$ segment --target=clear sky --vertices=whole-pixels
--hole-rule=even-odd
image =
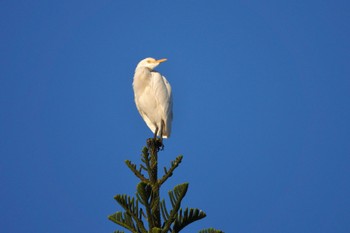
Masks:
[[[171,187],[183,182],[191,183],[183,206],[201,208],[208,214],[206,218],[193,224],[183,232],[194,232],[207,227],[219,228],[226,232],[253,233],[307,233],[350,232],[350,16],[350,2],[337,0],[314,1],[308,0],[282,1],[211,1],[207,0],[149,1],[92,1],[88,0],[18,1],[0,1],[0,231],[5,233],[20,232],[34,233],[111,232],[120,228],[108,220],[107,216],[121,209],[112,197],[120,192],[134,196],[137,180],[123,163],[127,158],[139,164],[141,149],[152,134],[137,112],[133,99],[132,78],[137,62],[146,57],[169,58],[156,69],[166,76],[173,88],[174,102],[174,116],[172,137],[165,141],[165,151],[160,154],[160,166],[169,164],[177,155],[184,154],[183,162],[164,188],[163,198]]]

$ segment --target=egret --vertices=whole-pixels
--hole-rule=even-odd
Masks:
[[[166,138],[170,137],[171,131],[171,125],[173,117],[173,113],[172,108],[173,104],[172,99],[171,86],[164,76],[163,76],[158,72],[153,69],[168,59],[161,59],[157,60],[153,58],[145,58],[139,62],[135,70],[133,85],[134,95],[136,106],[141,116],[147,125],[154,134],[154,139],[158,136],[161,138]]]

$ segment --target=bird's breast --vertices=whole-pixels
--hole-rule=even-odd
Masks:
[[[145,90],[146,88],[150,86],[150,82],[151,74],[152,73],[143,70],[135,72],[133,84],[134,92],[135,92],[135,96],[137,95],[141,95]]]

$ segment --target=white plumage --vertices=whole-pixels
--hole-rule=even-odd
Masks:
[[[164,138],[170,137],[171,131],[171,125],[173,117],[172,106],[173,105],[172,100],[171,86],[164,76],[163,76],[158,72],[153,69],[166,60],[164,59],[157,60],[153,58],[146,58],[139,62],[135,70],[133,84],[134,94],[136,106],[140,114],[148,126],[154,134],[155,138],[157,136]]]

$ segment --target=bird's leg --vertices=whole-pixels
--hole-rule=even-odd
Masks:
[[[161,120],[160,135],[160,150],[163,150],[164,149],[163,138],[163,131],[165,124],[163,120]]]
[[[157,138],[158,131],[158,127],[157,125],[155,131],[154,136],[154,140],[158,139]]]
[[[162,150],[163,150],[164,147],[163,142],[162,133],[164,125],[164,122],[162,121],[160,129],[159,129],[157,125],[156,125],[153,141],[154,144],[157,149],[157,151]],[[160,133],[160,137],[159,139],[157,138],[158,132]]]
[[[160,132],[160,137],[162,141],[163,135],[164,122],[162,119],[161,123]]]

